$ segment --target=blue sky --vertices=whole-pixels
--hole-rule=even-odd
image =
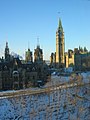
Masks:
[[[0,0],[0,56],[2,56],[4,52],[5,44],[6,41],[8,41],[10,50],[11,53],[13,51],[23,56],[24,58],[25,52],[28,48],[28,42],[30,48],[33,52],[37,45],[37,37],[39,37],[39,42],[44,54],[44,59],[49,59],[51,52],[55,52],[56,46],[56,30],[58,26],[58,18],[60,17],[62,21],[63,28],[65,33],[65,52],[69,49],[74,49],[74,48],[79,46],[79,45],[83,47],[86,46],[89,51],[90,49],[90,1],[88,0]],[[57,13],[60,12],[60,14]]]

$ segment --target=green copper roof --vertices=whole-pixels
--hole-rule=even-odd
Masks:
[[[61,19],[59,17],[59,27],[62,27]]]
[[[62,26],[61,19],[59,17],[59,23],[58,28],[62,33],[63,31],[63,27]]]

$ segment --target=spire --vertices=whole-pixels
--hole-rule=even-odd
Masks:
[[[62,33],[63,31],[63,29],[60,17],[59,20],[58,28]]]
[[[61,19],[59,17],[59,27],[62,27]]]
[[[37,37],[37,47],[40,48],[39,41],[39,37]]]
[[[28,43],[28,50],[30,48],[29,44],[29,40]]]
[[[8,48],[8,42],[6,40],[6,48]]]
[[[5,59],[9,60],[10,55],[9,54],[8,42],[6,42],[5,53]]]
[[[30,47],[29,42],[28,40],[28,51],[30,51]]]

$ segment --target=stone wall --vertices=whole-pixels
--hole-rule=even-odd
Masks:
[[[88,86],[79,87],[59,89],[55,91],[43,93],[29,95],[25,95],[19,96],[21,95],[14,97],[14,96],[6,98],[0,98],[0,120],[68,120],[66,119],[73,120],[78,120],[76,119],[83,120],[89,120],[90,116],[90,101],[89,90],[89,86],[87,85]]]

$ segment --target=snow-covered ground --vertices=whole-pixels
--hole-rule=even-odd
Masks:
[[[78,76],[78,80],[82,80],[83,83],[89,83],[90,81],[90,72],[83,72],[78,75],[75,75],[75,74],[71,76],[64,76],[52,75],[51,77],[51,81],[47,82],[45,86],[46,87],[59,84],[65,83],[71,81],[76,81],[76,80]]]
[[[27,95],[20,96],[16,96],[0,99],[0,120],[79,120],[90,120],[90,84],[87,84],[87,85],[68,88],[59,89],[54,91],[43,93]],[[61,83],[68,82],[70,78],[71,77],[64,77],[56,76],[52,76],[51,81],[44,86],[47,87],[48,87],[52,85],[56,85]],[[89,72],[87,73],[82,73],[83,78],[82,82],[89,83],[90,83],[90,74]],[[9,92],[13,92],[13,91],[7,91],[7,93]],[[33,90],[35,90],[34,87]],[[38,89],[37,87],[36,90]],[[0,93],[1,95],[1,91]],[[5,93],[4,91],[3,93]]]

